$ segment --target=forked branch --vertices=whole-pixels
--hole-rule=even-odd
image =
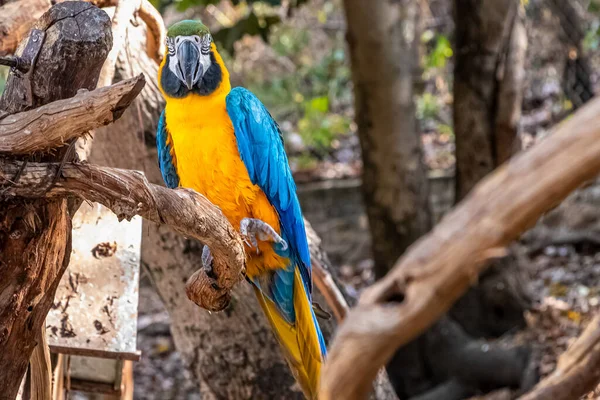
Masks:
[[[28,198],[76,196],[87,201],[97,202],[109,208],[120,218],[129,219],[137,215],[156,223],[168,225],[177,232],[200,241],[210,247],[214,258],[213,270],[201,269],[191,276],[186,285],[186,291],[189,298],[201,307],[213,311],[223,310],[229,303],[231,297],[230,290],[241,280],[245,257],[242,240],[218,208],[211,203],[204,197],[189,189],[170,189],[149,183],[141,172],[101,167],[88,164],[65,163],[61,171],[59,163],[26,163],[0,159],[0,196],[8,197],[13,196]],[[57,172],[61,176],[53,183]]]

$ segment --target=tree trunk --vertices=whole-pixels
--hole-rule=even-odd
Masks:
[[[521,110],[527,39],[518,0],[487,0],[483,1],[465,0],[455,0],[456,60],[454,75],[454,116],[456,140],[456,201],[463,199],[476,183],[520,149],[518,126]],[[481,277],[480,284],[469,291],[453,308],[450,313],[470,334],[479,337],[499,336],[513,328],[521,328],[525,326],[523,314],[530,304],[530,296],[526,284],[527,278],[522,269],[518,267],[518,258],[511,252],[507,257],[494,261],[490,269]]]
[[[521,113],[522,87],[524,76],[524,65],[527,42],[526,34],[519,11],[519,0],[455,0],[456,38],[456,61],[454,75],[454,120],[456,140],[456,201],[460,201],[474,186],[477,182],[520,149],[517,132]]]
[[[418,2],[413,0],[367,2],[360,0],[344,0],[348,28],[347,39],[350,51],[355,97],[355,110],[363,162],[363,190],[372,239],[376,274],[379,278],[384,275],[407,247],[430,228],[430,216],[428,202],[427,174],[421,159],[421,148],[414,111],[413,92],[413,75],[418,72],[418,48],[419,38],[417,29],[419,8]]]
[[[67,200],[45,200],[29,201],[13,200],[0,204],[0,277],[0,354],[0,399],[14,399],[47,314],[52,303],[57,286],[69,260],[71,241],[71,216]],[[74,96],[80,88],[91,90],[95,88],[101,67],[112,45],[109,19],[106,13],[89,4],[72,2],[55,5],[33,26],[40,30],[33,32],[29,43],[27,38],[22,42],[17,53],[33,63],[28,74],[10,73],[5,91],[0,101],[0,114],[10,114],[31,109],[56,100]],[[39,53],[34,50],[41,45]]]
[[[562,40],[567,44],[565,54],[565,64],[563,74],[562,86],[565,94],[572,103],[574,109],[581,107],[595,95],[593,83],[591,79],[593,72],[590,61],[583,48],[583,42],[589,29],[583,16],[585,12],[579,2],[558,0],[549,0],[548,2],[554,14],[559,18],[562,31]]]
[[[352,65],[352,74],[355,91],[355,109],[363,160],[363,187],[373,244],[373,250],[377,277],[383,276],[411,244],[430,229],[431,220],[429,208],[426,168],[421,159],[420,136],[417,128],[413,99],[413,78],[418,72],[418,30],[419,2],[415,0],[367,2],[359,0],[344,0],[348,30],[347,37]],[[505,355],[496,350],[490,353],[469,351],[482,345],[476,342],[452,319],[444,318],[417,339],[400,349],[388,365],[388,372],[399,397],[403,399],[421,395],[428,399],[461,399],[474,394],[478,391],[506,385],[513,386],[520,384],[523,371],[529,359],[528,350],[518,348]],[[486,366],[468,379],[464,371],[474,372],[470,365]],[[498,122],[504,132],[516,126],[517,118],[507,127]],[[502,113],[514,114],[507,104],[501,103]],[[505,369],[506,374],[498,374],[496,367]],[[520,92],[515,90],[514,95],[520,98]]]
[[[145,222],[142,250],[142,262],[171,317],[171,331],[178,351],[181,355],[186,367],[196,379],[203,399],[303,399],[302,394],[295,382],[249,285],[242,281],[234,291],[231,305],[224,312],[211,314],[193,304],[185,295],[185,281],[201,264],[202,244],[185,238],[164,227]],[[156,122],[164,106],[157,84],[157,65],[143,50],[145,46],[144,23],[137,27],[129,26],[126,40],[127,46],[119,55],[115,79],[119,80],[144,72],[149,83],[119,121],[108,128],[101,128],[95,138],[90,160],[100,164],[145,171],[147,178],[154,183],[163,183],[158,166],[155,140]],[[382,381],[378,383],[378,399],[385,400],[390,399],[389,383]],[[327,339],[331,335],[335,322],[319,320]],[[316,292],[316,301],[328,311],[325,301]],[[327,265],[326,257],[320,256],[319,261]],[[104,129],[112,131],[105,134]]]

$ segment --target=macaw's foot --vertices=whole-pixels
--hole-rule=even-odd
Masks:
[[[208,270],[212,270],[213,257],[209,248],[207,245],[204,245],[202,252],[201,260],[204,268]]]
[[[287,242],[268,224],[261,220],[250,218],[244,218],[240,224],[240,231],[242,238],[246,244],[250,247],[256,248],[258,254],[259,251],[258,246],[258,239],[264,241],[268,240],[277,243],[281,246],[281,250],[283,251],[287,250],[288,246]]]

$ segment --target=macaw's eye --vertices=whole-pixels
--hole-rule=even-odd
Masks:
[[[175,49],[173,44],[173,40],[169,38],[167,38],[166,42],[168,53],[169,55],[173,56],[175,53]]]
[[[209,54],[210,50],[210,47],[211,39],[210,35],[206,35],[203,39],[201,45],[201,52],[205,55]]]

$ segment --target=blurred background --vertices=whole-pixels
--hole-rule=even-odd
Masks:
[[[354,103],[350,61],[346,41],[346,22],[342,0],[151,0],[161,13],[167,26],[182,19],[201,19],[211,30],[232,76],[232,86],[246,86],[261,99],[281,126],[305,214],[319,235],[347,293],[354,298],[375,279],[370,238],[361,189],[362,160],[354,115]],[[555,124],[564,119],[593,97],[597,89],[600,63],[600,0],[521,0],[528,42],[523,90],[522,114],[518,124],[521,145],[526,148],[543,138]],[[419,57],[413,75],[415,107],[424,159],[430,183],[430,202],[434,219],[438,221],[454,203],[455,141],[453,118],[454,21],[452,2],[448,0],[420,0]],[[530,317],[528,331],[510,340],[534,341],[540,345],[539,360],[540,372],[543,376],[553,370],[557,356],[581,330],[581,323],[600,305],[600,260],[595,239],[584,234],[584,239],[571,243],[532,242],[522,244],[522,261],[538,303],[550,307],[550,317]],[[171,336],[170,319],[160,298],[153,289],[147,275],[142,274],[138,345],[145,357],[135,365],[135,399],[200,399],[196,381],[186,372]],[[594,232],[600,228],[594,218],[589,224],[577,227],[582,232]],[[0,68],[0,93],[4,86],[7,68]],[[575,222],[560,220],[571,227]]]

